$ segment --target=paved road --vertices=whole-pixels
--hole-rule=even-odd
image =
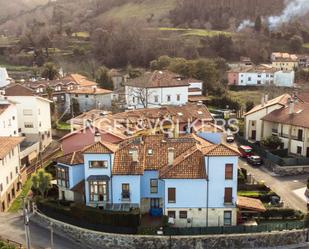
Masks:
[[[258,181],[264,181],[266,185],[270,187],[273,191],[280,195],[285,204],[286,207],[290,207],[295,209],[300,210],[305,213],[307,213],[306,201],[293,192],[293,191],[297,189],[304,188],[306,185],[309,174],[307,174],[296,176],[289,176],[283,177],[277,176],[272,172],[263,167],[257,168],[253,167],[249,165],[244,161],[240,159],[240,167],[246,168],[248,172],[254,175],[254,178]]]
[[[23,218],[20,214],[16,214],[2,213],[0,216],[0,235],[4,238],[12,240],[20,243],[25,245],[25,238],[24,231]],[[47,229],[30,222],[31,249],[43,249],[50,248],[50,231]],[[54,249],[85,249],[82,246],[64,237],[59,236],[54,233]]]

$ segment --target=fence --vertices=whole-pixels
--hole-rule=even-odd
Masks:
[[[2,241],[8,244],[9,245],[11,245],[15,247],[15,248],[22,249],[24,248],[22,244],[8,239],[3,239],[5,238],[0,237],[0,241]],[[4,248],[6,248],[5,246]]]
[[[241,144],[251,146],[255,152],[262,157],[278,165],[283,166],[294,166],[309,165],[309,158],[299,157],[290,157],[292,158],[283,157],[276,155],[276,154],[280,154],[284,153],[285,150],[287,155],[287,149],[283,150],[279,150],[274,153],[277,153],[275,154],[273,153],[270,151],[264,149],[258,145],[256,144],[251,143],[243,138],[244,137],[237,136],[237,139]]]
[[[166,227],[163,234],[172,236],[173,235],[196,235],[219,234],[229,234],[252,233],[259,233],[264,232],[281,231],[286,230],[303,229],[306,227],[304,221],[293,221],[289,222],[280,222],[274,223],[262,224],[255,226],[244,226],[244,225],[224,227],[192,227],[180,228]]]

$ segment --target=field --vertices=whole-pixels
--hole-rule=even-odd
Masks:
[[[222,34],[227,36],[231,36],[233,33],[222,31],[213,30],[201,29],[190,29],[178,28],[160,27],[159,29],[160,31],[175,32],[182,34],[184,36],[190,36],[207,37],[211,37]]]
[[[230,95],[232,99],[237,100],[240,102],[243,107],[247,101],[252,101],[256,104],[255,105],[260,103],[263,95],[263,91],[259,90],[245,90],[243,91],[229,91],[229,95]]]

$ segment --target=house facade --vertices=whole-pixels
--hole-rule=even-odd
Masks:
[[[20,144],[24,138],[18,137],[8,137],[0,136],[0,142],[1,146],[0,153],[0,165],[1,169],[0,180],[0,212],[3,212],[7,211],[15,197],[18,195],[21,189],[21,182],[20,169],[21,171],[19,154],[20,150]]]
[[[71,199],[75,196],[74,191],[75,186],[71,186],[74,178],[80,185],[84,184],[84,203],[89,206],[100,207],[105,209],[124,208],[140,208],[141,213],[156,213],[168,215],[171,222],[178,226],[228,226],[236,224],[237,179],[238,151],[231,147],[221,144],[214,144],[195,135],[191,135],[169,138],[162,135],[147,135],[128,139],[118,145],[98,141],[88,146],[79,152],[75,152],[58,158],[57,171],[66,173],[58,175],[58,181],[66,181],[66,189],[71,192],[67,194],[61,187],[59,191],[59,198]],[[79,167],[84,167],[83,175]]]
[[[125,90],[126,102],[127,108],[131,109],[150,108],[157,108],[164,105],[184,105],[188,103],[190,94],[195,96],[199,93],[202,97],[202,87],[201,83],[197,80],[193,79],[185,79],[179,75],[168,71],[156,71],[152,72],[147,72],[141,76],[137,78],[129,80],[125,84]],[[189,93],[189,88],[191,93]]]
[[[2,98],[0,95],[0,136],[18,136],[19,134],[18,130],[17,113],[17,108],[15,103],[7,100],[2,96]]]
[[[272,66],[282,71],[294,71],[299,65],[299,61],[297,55],[293,54],[285,53],[275,52],[271,54],[271,58]]]
[[[294,70],[282,70],[266,65],[261,65],[257,66],[239,68],[235,68],[227,72],[228,82],[229,85],[249,86],[270,85],[289,87],[293,87],[295,78],[295,74]]]
[[[11,80],[9,77],[8,73],[7,72],[6,68],[0,67],[0,89],[10,84]]]
[[[16,84],[8,87],[5,90],[5,98],[16,103],[17,111],[18,128],[18,132],[21,136],[26,137],[26,140],[30,142],[40,142],[40,147],[43,151],[52,141],[51,127],[50,100],[40,97],[34,94],[32,90],[28,88],[21,85]]]
[[[82,112],[87,112],[93,109],[107,109],[111,107],[112,103],[112,91],[100,88],[99,88],[95,87],[86,88],[82,88],[70,91],[66,93],[66,100],[65,107],[66,105],[66,110],[70,110],[71,107],[72,109],[72,105],[77,104],[79,108],[79,112],[84,113]]]

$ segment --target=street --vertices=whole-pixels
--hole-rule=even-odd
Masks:
[[[307,208],[305,198],[302,194],[305,191],[301,189],[306,187],[307,181],[309,174],[294,176],[284,176],[286,177],[277,176],[272,172],[268,170],[263,166],[259,168],[248,165],[243,159],[239,159],[239,166],[243,168],[247,169],[248,173],[251,173],[256,180],[260,182],[260,181],[264,181],[267,186],[268,186],[275,192],[279,195],[284,203],[285,207],[289,207],[298,210],[302,211],[303,213],[307,213]],[[295,194],[296,190],[299,190],[296,192],[302,192],[299,194]]]
[[[23,218],[20,214],[0,213],[0,236],[6,239],[9,239],[18,243],[25,244],[25,236],[24,229]],[[42,227],[30,222],[30,229],[31,249],[44,249],[51,248],[50,237],[50,230],[46,228]],[[84,247],[64,237],[54,234],[54,247],[52,248],[59,249],[84,249]]]

